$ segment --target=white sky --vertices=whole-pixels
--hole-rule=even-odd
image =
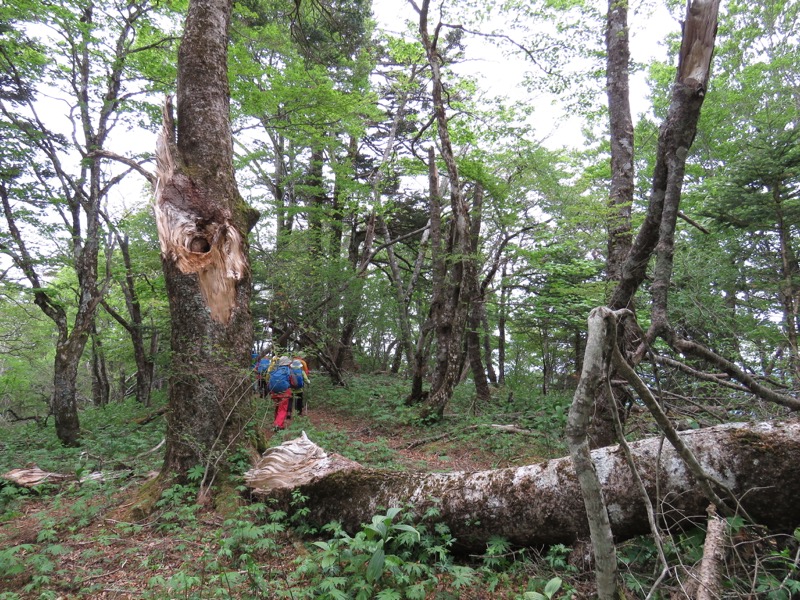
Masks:
[[[538,124],[546,124],[546,128],[537,132],[546,144],[563,145],[564,140],[571,140],[577,146],[582,144],[581,122],[577,116],[571,117],[559,106],[557,98],[541,93],[535,97],[521,86],[525,70],[531,70],[531,65],[522,60],[514,61],[503,55],[499,49],[472,36],[467,42],[468,62],[459,67],[478,78],[482,88],[494,90],[513,99],[523,99],[536,104]],[[670,32],[680,32],[680,23],[673,18],[661,2],[656,1],[657,6],[652,6],[652,0],[642,0],[641,6],[629,12],[630,44],[632,61],[643,64],[653,59],[666,60],[668,51],[662,42]],[[374,15],[380,27],[394,34],[401,35],[405,30],[405,23],[412,20],[416,28],[417,14],[407,0],[374,0],[373,9]],[[640,114],[648,112],[650,108],[645,74],[640,72],[631,75],[631,108],[635,122]],[[431,22],[436,17],[432,7],[430,16]]]

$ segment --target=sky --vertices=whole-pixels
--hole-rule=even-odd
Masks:
[[[467,40],[467,61],[460,68],[462,72],[474,75],[485,88],[514,99],[525,100],[536,104],[538,131],[543,143],[550,146],[563,146],[566,139],[578,147],[582,142],[581,121],[564,110],[556,97],[541,93],[534,96],[522,86],[524,74],[531,66],[528,61],[510,59],[497,48],[473,36]],[[644,0],[633,4],[629,17],[631,57],[634,62],[645,63],[654,59],[667,60],[667,50],[662,41],[669,33],[680,32],[680,23],[672,17],[662,3],[651,0]],[[391,33],[399,35],[404,31],[406,22],[413,21],[416,27],[417,14],[408,0],[374,0],[373,11],[379,27]],[[650,112],[650,105],[645,74],[640,72],[631,76],[631,105],[634,122],[639,114]],[[432,6],[430,16],[432,23],[435,16]],[[497,26],[502,30],[502,22]]]

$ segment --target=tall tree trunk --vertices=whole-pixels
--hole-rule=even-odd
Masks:
[[[446,271],[443,254],[442,241],[441,196],[439,175],[435,159],[435,148],[429,147],[428,153],[429,212],[430,216],[429,225],[430,229],[431,267],[433,284],[432,298],[427,319],[420,329],[412,365],[412,390],[406,402],[409,406],[427,398],[427,394],[423,392],[423,383],[425,378],[428,361],[428,351],[431,335],[437,318],[437,312],[442,309],[443,301],[441,297],[443,291],[442,286]]]
[[[86,343],[86,339],[76,341],[73,337],[66,338],[60,334],[56,346],[54,380],[54,389],[51,404],[51,411],[54,416],[56,433],[59,440],[64,446],[71,447],[78,446],[80,442],[80,429],[76,393],[77,374],[79,361]]]
[[[307,498],[308,522],[323,524],[335,519],[352,534],[381,509],[413,505],[420,515],[433,505],[456,539],[459,548],[483,552],[490,537],[501,536],[518,546],[569,544],[589,537],[588,523],[579,484],[570,457],[519,467],[476,472],[426,473],[369,470],[337,455],[330,455],[303,437],[269,450],[244,478],[256,497],[271,497],[288,507],[295,489]],[[799,422],[755,424],[736,423],[680,433],[680,437],[706,472],[722,474],[744,509],[759,523],[791,532],[800,520],[800,474],[795,457],[800,451],[800,426]],[[657,518],[667,526],[683,531],[691,523],[703,524],[709,500],[674,448],[657,437],[629,444],[632,455],[653,506],[666,508]],[[591,461],[596,467],[616,542],[651,532],[645,507],[624,455],[616,445],[591,451]]]
[[[498,385],[498,377],[493,365],[492,334],[489,325],[489,321],[485,301],[481,305],[481,320],[484,360],[486,365],[488,381],[493,385]]]
[[[798,344],[798,319],[800,311],[800,285],[798,281],[800,277],[800,268],[792,246],[792,234],[785,218],[780,184],[775,184],[772,193],[776,209],[780,253],[781,259],[781,280],[779,295],[784,314],[784,327],[789,348],[791,378],[797,388],[800,383],[800,348]]]
[[[110,385],[108,375],[107,366],[101,341],[96,331],[96,327],[93,325],[91,335],[91,358],[92,380],[92,392],[93,404],[100,407],[105,406],[109,403],[110,393]]]
[[[668,116],[660,128],[656,159],[646,217],[622,265],[609,266],[619,281],[608,303],[611,309],[634,308],[634,296],[644,279],[652,254],[657,254],[652,292],[652,324],[647,338],[651,340],[667,328],[667,292],[672,271],[673,239],[687,157],[696,133],[701,108],[707,89],[715,38],[719,0],[692,0],[687,6],[687,16]],[[625,103],[620,97],[622,76],[616,72],[609,84],[609,102],[614,98],[617,110],[612,116],[612,138],[621,137],[621,144],[612,139],[612,148],[619,158],[612,159],[614,183],[611,190],[618,194],[629,191],[627,164],[633,150],[623,116]],[[615,438],[609,394],[603,389],[596,399],[595,411],[589,432],[593,447],[608,446]],[[613,61],[609,55],[609,68],[620,69],[626,64],[627,44],[619,41],[627,36],[626,20],[623,16],[625,5],[611,2],[609,10],[609,53],[613,49],[620,55]],[[625,355],[631,355],[636,344],[641,342],[638,331],[630,330],[626,326],[620,338]]]
[[[483,308],[483,299],[477,299],[472,302],[466,335],[466,350],[475,385],[477,398],[481,400],[488,400],[491,396],[486,370],[484,366],[481,354],[481,316]]]
[[[449,134],[441,71],[442,58],[437,47],[438,35],[430,36],[428,28],[428,11],[431,0],[423,0],[419,13],[419,33],[431,68],[433,105],[443,160],[447,168],[450,190],[450,203],[452,214],[447,250],[448,260],[446,277],[436,284],[443,288],[439,297],[443,305],[435,312],[434,327],[437,342],[436,365],[431,392],[423,413],[424,417],[438,418],[442,416],[460,376],[461,353],[471,297],[477,277],[476,262],[470,251],[470,212],[465,199]]]
[[[501,286],[498,311],[498,368],[499,374],[498,379],[498,383],[501,387],[505,386],[506,372],[506,321],[509,293],[509,288],[506,284],[507,278],[507,263],[504,262],[502,267],[501,276]]]
[[[323,237],[323,227],[326,198],[323,177],[323,171],[325,155],[322,147],[312,149],[307,179],[307,186],[310,191],[307,199],[308,213],[308,231],[311,237],[309,250],[314,257],[320,259],[324,256]]]
[[[403,283],[400,269],[398,265],[391,240],[391,235],[387,225],[383,219],[379,217],[382,232],[387,245],[386,250],[391,276],[391,283],[395,292],[395,299],[397,306],[397,313],[398,325],[400,332],[398,338],[399,349],[405,357],[409,368],[413,361],[413,352],[411,340],[411,328],[408,307],[408,300]]]
[[[287,185],[287,173],[285,153],[286,140],[283,136],[276,134],[270,134],[273,143],[274,159],[274,182],[272,186],[274,196],[276,203],[276,251],[280,251],[285,244],[287,234],[291,231],[293,222]],[[270,128],[266,127],[268,133]]]
[[[671,101],[667,117],[660,127],[657,152],[647,213],[620,273],[620,281],[613,293],[608,306],[614,310],[630,307],[636,292],[644,279],[650,259],[659,240],[660,232],[663,222],[665,236],[675,225],[669,221],[677,216],[677,209],[680,198],[686,160],[697,130],[697,124],[707,89],[715,38],[719,0],[695,0],[689,2],[679,58],[676,80],[673,85]]]
[[[19,250],[13,256],[14,263],[25,275],[34,290],[34,302],[55,324],[57,332],[54,366],[54,391],[50,403],[50,409],[54,416],[56,435],[63,445],[70,447],[78,446],[80,441],[80,426],[77,403],[76,388],[78,366],[85,347],[101,295],[97,283],[98,229],[97,210],[91,210],[93,203],[98,202],[94,187],[90,188],[90,200],[85,203],[87,210],[83,218],[76,199],[72,207],[74,265],[79,285],[79,298],[73,321],[70,325],[67,313],[61,302],[49,297],[34,267],[35,262],[18,227],[11,207],[8,188],[0,182],[0,197],[10,235]],[[98,159],[93,159],[92,171],[99,169]],[[83,219],[87,219],[85,233],[81,235]],[[91,176],[91,181],[99,182],[99,176]]]
[[[611,154],[610,162],[611,176],[608,202],[609,212],[607,231],[606,279],[613,285],[620,280],[623,266],[631,248],[631,210],[634,192],[634,133],[629,100],[629,74],[630,62],[628,16],[628,5],[626,1],[609,0],[608,6],[606,32],[607,65],[606,72]],[[627,394],[624,388],[616,389],[613,398],[609,393],[609,389],[602,387],[597,390],[594,414],[588,426],[588,436],[591,447],[600,447],[612,443],[616,437],[610,407],[611,402],[621,403]],[[623,344],[628,337],[620,335],[620,340]],[[634,349],[624,348],[626,354],[632,353]],[[575,372],[581,374],[581,369],[576,366]]]
[[[177,144],[169,99],[164,109],[164,125],[157,149],[159,179],[155,208],[172,324],[171,346],[172,354],[165,458],[161,475],[183,480],[190,468],[201,463],[207,469],[203,484],[208,484],[223,465],[222,458],[245,442],[244,429],[252,411],[249,375],[252,326],[250,311],[250,271],[246,236],[259,216],[243,202],[238,192],[233,173],[227,68],[227,48],[231,0],[191,0],[178,57],[177,118]]]
[[[471,277],[469,281],[471,299],[466,330],[466,350],[475,385],[477,398],[483,400],[489,400],[491,396],[488,380],[481,356],[481,333],[482,317],[485,312],[485,293],[486,287],[479,285],[477,264],[471,271]],[[480,247],[480,228],[481,230],[484,191],[481,185],[476,185],[471,213],[470,238],[471,261],[475,264]]]
[[[149,353],[145,346],[145,330],[140,302],[136,290],[133,270],[130,255],[129,240],[127,234],[121,235],[115,228],[114,232],[125,268],[125,277],[119,283],[124,296],[128,315],[126,319],[103,300],[102,304],[108,314],[118,322],[128,333],[131,339],[134,357],[137,368],[136,377],[136,399],[145,406],[149,406],[154,368],[154,351]]]
[[[606,261],[606,272],[608,280],[613,282],[619,280],[622,267],[630,249],[631,243],[631,209],[634,191],[634,134],[629,101],[629,78],[630,58],[627,16],[628,6],[627,1],[609,0],[606,33],[607,65],[606,73],[609,110],[611,157],[611,178],[609,195],[608,246]]]

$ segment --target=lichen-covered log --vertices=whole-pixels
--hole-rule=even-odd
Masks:
[[[588,527],[581,492],[569,457],[521,467],[477,472],[434,473],[378,471],[353,467],[351,462],[335,465],[336,459],[308,441],[293,440],[266,454],[246,477],[255,498],[273,497],[288,504],[293,488],[308,497],[309,519],[320,524],[336,519],[352,532],[384,508],[412,504],[421,511],[438,502],[442,520],[447,523],[463,549],[481,549],[491,536],[500,535],[521,546],[539,546],[588,539]],[[729,424],[680,434],[707,472],[730,487],[750,515],[759,522],[775,529],[791,529],[800,524],[800,465],[796,459],[800,450],[800,423]],[[670,445],[656,437],[630,444],[637,467],[663,524],[688,526],[687,517],[703,523],[708,502],[696,482]],[[646,512],[621,451],[615,445],[591,452],[603,490],[614,535],[617,541],[649,532]],[[327,466],[315,473],[313,463]],[[292,464],[304,467],[292,472]]]

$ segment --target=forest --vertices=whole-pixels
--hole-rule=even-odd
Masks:
[[[17,0],[0,4],[0,513],[0,600],[19,598],[754,598],[787,599],[800,596],[800,430],[800,144],[800,3],[796,0],[506,1],[399,0]],[[254,359],[282,355],[304,357],[310,368],[306,412],[273,429],[273,402],[256,394]]]

